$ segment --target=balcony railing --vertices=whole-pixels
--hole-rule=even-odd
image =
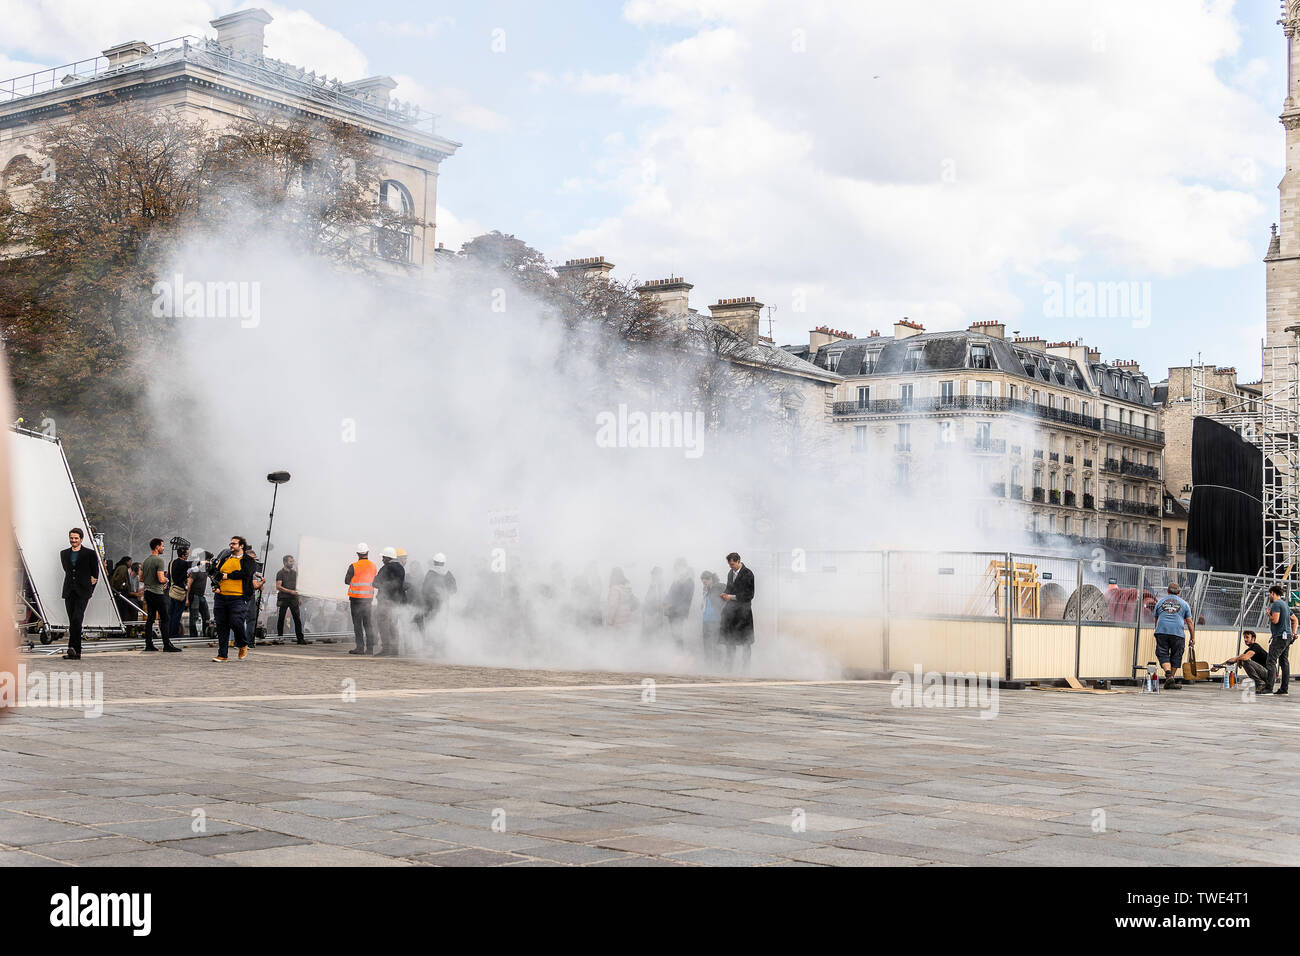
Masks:
[[[894,451],[900,453],[911,452],[911,446],[910,442],[899,442],[894,445]]]
[[[1066,506],[1072,507],[1076,506],[1076,493],[1072,491],[1064,491],[1064,502]]]
[[[1042,503],[1045,497],[1045,489],[1041,487],[1036,487],[1032,489],[1032,501]]]
[[[1064,463],[1067,465],[1072,465],[1075,463],[1075,459],[1073,455],[1068,455],[1068,454],[1064,456]]]
[[[1044,456],[1044,452],[1040,449],[1041,450],[1034,450],[1032,457],[1038,460],[1042,460]]]
[[[1049,503],[1057,505],[1061,504],[1061,492],[1057,489],[1051,489],[1048,494],[1048,499]]]
[[[977,411],[1006,412],[1054,421],[1096,431],[1101,430],[1101,422],[1097,418],[1064,411],[1019,399],[964,395],[948,399],[936,397],[910,400],[896,399],[875,400],[865,403],[854,400],[833,403],[833,414],[837,416],[850,416],[919,413],[941,411]]]
[[[980,453],[1003,454],[1006,450],[1006,441],[1002,439],[986,439],[976,438],[967,441],[967,449],[973,452]]]
[[[990,493],[995,497],[1002,498],[1006,496],[1006,484],[1003,482],[990,483]]]
[[[1163,558],[1168,556],[1168,548],[1162,544],[1107,537],[1104,541],[1105,546],[1117,551],[1127,554],[1159,557]]]
[[[1102,430],[1115,434],[1133,438],[1152,443],[1164,445],[1164,432],[1108,419],[1104,419],[1102,423]]]
[[[1135,462],[1125,460],[1121,462],[1120,469],[1121,473],[1154,480],[1159,480],[1159,470],[1155,467]]]
[[[1024,485],[1012,484],[1010,487],[1010,498],[1014,500],[1019,500],[1023,501],[1024,495]]]
[[[1083,468],[1093,468],[1093,460],[1089,458],[1083,458]]]
[[[1160,513],[1158,506],[1137,501],[1128,501],[1112,498],[1105,498],[1106,510],[1119,513],[1155,517],[1159,517]]]
[[[1051,452],[1048,457],[1049,457],[1049,461],[1059,463],[1060,459],[1060,453],[1055,452]]]
[[[1102,467],[1101,465],[1102,470],[1119,473],[1121,468],[1121,464],[1119,460],[1111,458],[1103,459]]]
[[[1094,495],[1087,493],[1083,494],[1083,507],[1086,509],[1094,509],[1095,507]]]

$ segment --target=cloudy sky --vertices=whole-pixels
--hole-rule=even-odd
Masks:
[[[345,80],[386,73],[400,81],[396,94],[441,114],[440,132],[464,144],[440,176],[439,238],[451,247],[488,228],[514,233],[555,259],[604,254],[624,277],[686,276],[699,309],[723,297],[753,295],[769,305],[778,343],[805,341],[808,328],[824,324],[864,335],[905,315],[934,331],[997,318],[1024,334],[1087,341],[1109,358],[1136,358],[1154,379],[1197,355],[1257,378],[1264,311],[1264,255],[1276,209],[1284,139],[1277,118],[1285,88],[1284,44],[1274,0],[1002,0],[917,4],[877,0],[591,0],[423,2],[313,0],[299,4],[262,3],[276,19],[267,29],[268,54]],[[196,0],[0,0],[0,77],[88,58],[116,43],[209,32],[206,21],[245,5]],[[1094,289],[1103,283],[1124,283],[1130,299],[1122,315],[1086,314],[1085,300],[1062,316],[1057,291]]]

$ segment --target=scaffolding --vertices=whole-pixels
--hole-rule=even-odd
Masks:
[[[1207,367],[1199,361],[1192,366],[1194,415],[1208,418],[1228,426],[1259,449],[1262,457],[1262,575],[1289,582],[1300,567],[1300,345],[1297,341],[1299,326],[1288,328],[1289,344],[1262,345],[1261,397],[1244,394],[1234,385],[1225,389],[1207,382]]]

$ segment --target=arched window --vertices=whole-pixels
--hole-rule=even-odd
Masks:
[[[408,224],[394,224],[390,217],[412,218],[414,214],[414,204],[408,191],[401,183],[391,179],[382,181],[379,188],[379,204],[388,215],[375,232],[375,251],[380,257],[399,262],[411,262],[414,254],[413,232]]]
[[[29,184],[39,178],[39,166],[28,156],[20,153],[9,160],[0,174],[0,188],[8,189],[13,188],[20,188]]]
[[[395,180],[386,180],[380,183],[379,192],[379,202],[394,214],[405,217],[411,217],[414,212],[414,204],[408,191],[403,185]]]

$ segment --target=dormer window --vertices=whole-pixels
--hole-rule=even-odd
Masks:
[[[869,374],[873,373],[877,370],[881,349],[872,350],[867,353],[864,365],[864,373]]]
[[[920,367],[923,350],[922,346],[917,345],[908,347],[902,371],[916,371]]]
[[[842,350],[829,353],[827,366],[830,371],[837,371],[840,360],[843,354]]]
[[[988,369],[992,367],[988,346],[984,345],[972,345],[971,350],[971,367],[977,369]]]

